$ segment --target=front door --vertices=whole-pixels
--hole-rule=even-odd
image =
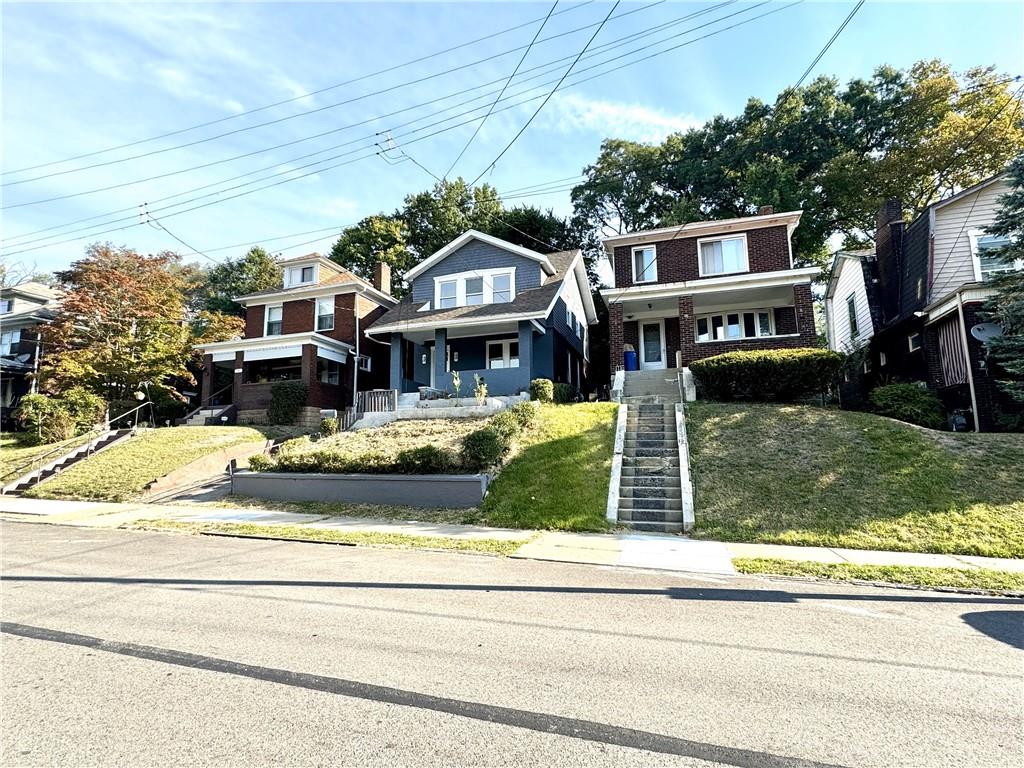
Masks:
[[[665,358],[666,354],[662,320],[640,322],[640,359],[641,369],[666,369]]]

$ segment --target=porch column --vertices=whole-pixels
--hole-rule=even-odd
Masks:
[[[624,350],[623,307],[620,302],[615,302],[608,305],[609,319],[610,357],[610,367],[612,375],[616,370],[624,368],[624,359],[623,354]]]
[[[210,354],[203,355],[202,379],[201,384],[200,405],[205,404],[212,393],[214,368],[213,356]]]
[[[397,389],[401,394],[403,387],[402,364],[402,348],[403,336],[399,333],[392,333],[390,336],[390,363],[389,386],[392,389]]]
[[[692,361],[698,357],[698,349],[696,344],[695,327],[695,320],[692,295],[679,296],[678,302],[679,342],[681,355],[681,365],[686,368]]]
[[[244,351],[237,351],[235,354],[232,393],[232,402],[240,409],[242,386],[244,374]]]
[[[519,362],[520,378],[524,381],[521,385],[524,389],[528,388],[533,377],[532,373],[533,351],[533,326],[531,321],[520,321],[518,326],[519,350]]]
[[[446,370],[447,348],[447,330],[444,328],[437,328],[435,332],[434,340],[435,344],[434,353],[434,384],[437,389],[446,390],[450,382],[450,376]],[[467,382],[463,382],[464,389]],[[472,390],[472,385],[470,382],[470,390]]]
[[[810,284],[793,285],[794,307],[797,327],[802,343],[809,347],[817,346],[817,338],[813,307],[813,301]]]

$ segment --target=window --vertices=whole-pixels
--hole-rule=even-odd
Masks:
[[[282,329],[283,305],[271,306],[266,307],[266,321],[265,336],[281,335]]]
[[[846,299],[850,334],[852,338],[856,338],[859,334],[859,330],[857,322],[857,316],[855,302],[855,294],[850,294]]]
[[[634,283],[638,283],[653,282],[657,281],[657,265],[656,250],[653,246],[635,248],[632,250],[633,266],[633,279]]]
[[[453,308],[457,306],[457,281],[444,281],[439,284],[439,289],[438,308],[442,309]]]
[[[698,241],[699,255],[699,276],[707,276],[718,275],[749,271],[745,235],[711,239],[703,239]]]
[[[921,333],[913,333],[908,336],[908,348],[910,352],[914,352],[920,350],[922,345],[921,340]]]
[[[296,380],[301,378],[301,357],[271,359],[245,362],[244,367],[244,382],[248,384],[266,383],[289,380]]]
[[[732,340],[770,336],[774,335],[771,310],[745,310],[734,312],[700,316],[696,318],[696,340],[700,342]]]
[[[0,355],[8,356],[15,354],[14,349],[16,345],[20,342],[21,330],[17,330],[7,331],[0,334]]]
[[[341,366],[338,362],[318,357],[317,360],[317,378],[321,383],[333,385],[338,385],[340,381]]]
[[[916,284],[916,297],[918,301],[922,300],[924,296],[924,277],[918,277]]]
[[[325,331],[334,329],[335,310],[335,301],[333,296],[330,297],[318,298],[316,302],[317,319],[316,326],[317,331]]]
[[[577,319],[575,330],[577,337],[582,340],[583,336],[583,324]]]
[[[1009,239],[1005,237],[983,234],[976,234],[971,237],[974,253],[976,277],[982,281],[988,281],[994,276],[1004,272],[1024,269],[1024,261],[1020,260],[1008,261],[1001,258],[1000,251],[1009,244]]]
[[[372,359],[368,356],[360,355],[358,359],[358,366],[361,371],[370,372],[372,369]]]
[[[0,299],[0,314],[7,314],[13,311],[13,299]]]
[[[487,341],[487,369],[494,369],[519,368],[519,344],[518,340]]]
[[[467,278],[465,283],[466,305],[480,305],[484,303],[484,281],[482,277]]]
[[[288,285],[287,287],[314,283],[315,279],[315,268],[312,264],[308,266],[301,266],[293,267],[288,270]]]
[[[566,305],[566,317],[565,321],[568,328],[575,331],[576,325],[576,318],[574,314],[570,308]]]
[[[508,273],[504,273],[495,275],[492,282],[493,298],[492,296],[493,303],[506,303],[511,301],[512,297],[512,292],[511,285],[512,275]]]
[[[887,362],[887,357],[885,352],[879,352],[879,363],[880,367],[886,366]]]

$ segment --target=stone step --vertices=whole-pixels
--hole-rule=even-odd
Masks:
[[[677,523],[681,525],[683,518],[683,514],[681,509],[621,509],[619,515],[619,522]]]

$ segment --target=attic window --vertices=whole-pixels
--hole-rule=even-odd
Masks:
[[[13,299],[2,299],[0,302],[0,314],[7,314],[11,312],[13,308]]]
[[[290,268],[288,274],[288,287],[292,286],[312,284],[315,282],[315,268],[312,264],[307,266],[299,266]]]
[[[509,268],[474,270],[470,272],[445,275],[434,279],[435,305],[437,309],[449,309],[459,307],[511,302],[514,297],[514,268]]]

